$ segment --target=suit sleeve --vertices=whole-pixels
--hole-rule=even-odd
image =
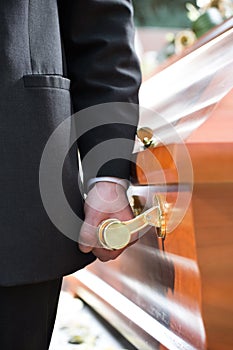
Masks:
[[[61,32],[65,55],[67,71],[67,76],[71,81],[71,95],[74,112],[78,112],[92,106],[97,106],[95,118],[99,121],[92,127],[88,119],[93,119],[93,114],[88,118],[88,113],[84,113],[85,117],[77,122],[77,129],[81,124],[86,123],[85,133],[78,138],[78,145],[82,161],[89,158],[89,161],[83,161],[85,180],[98,176],[111,176],[123,178],[129,178],[129,165],[138,119],[138,91],[141,81],[139,64],[134,49],[134,36],[133,13],[131,0],[58,0]],[[100,165],[97,172],[92,163],[97,157]],[[111,140],[119,141],[119,147],[115,147],[117,142],[112,142],[113,146],[111,148]],[[106,161],[103,150],[109,154]],[[92,152],[94,157],[88,157]]]

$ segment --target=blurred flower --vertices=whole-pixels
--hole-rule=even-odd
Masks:
[[[188,29],[186,30],[185,30],[178,32],[175,38],[174,44],[175,46],[175,53],[179,54],[179,53],[183,51],[183,49],[192,45],[196,40],[196,36],[194,32],[192,30]]]
[[[233,0],[197,0],[196,3],[197,7],[190,3],[186,3],[186,7],[188,11],[187,15],[189,19],[193,22],[197,20],[200,16],[211,8],[216,8],[220,13],[223,19],[229,18],[229,17],[233,15]]]
[[[225,1],[221,0],[223,1],[218,1],[218,8],[221,14],[224,18],[228,18],[232,16],[233,14],[233,1],[231,0],[223,0]]]
[[[186,9],[188,10],[187,15],[188,19],[193,22],[197,20],[200,15],[200,11],[191,3],[186,3]]]
[[[157,53],[157,63],[159,64],[174,54],[180,54],[186,47],[190,46],[200,37],[207,32],[212,28],[222,23],[226,19],[233,16],[233,0],[196,0],[196,6],[191,3],[187,2],[186,5],[187,12],[187,16],[191,23],[190,27],[175,34],[173,33],[168,33],[166,36],[166,41],[167,43],[163,49]]]

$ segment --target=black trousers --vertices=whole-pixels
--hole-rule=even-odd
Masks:
[[[7,287],[0,287],[0,350],[48,350],[56,315],[58,301],[61,287],[62,280],[61,278],[56,280],[35,284],[21,286]]]

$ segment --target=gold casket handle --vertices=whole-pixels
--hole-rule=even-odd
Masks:
[[[121,249],[128,245],[131,239],[131,235],[141,230],[147,226],[152,226],[156,227],[157,231],[157,235],[162,238],[165,238],[166,234],[166,220],[165,203],[162,201],[161,197],[156,195],[154,198],[154,205],[143,213],[128,221],[122,221],[113,218],[105,220],[99,225],[98,230],[98,238],[100,243],[104,248],[112,250]]]

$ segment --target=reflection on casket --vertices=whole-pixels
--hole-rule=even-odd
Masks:
[[[139,241],[124,252],[120,258],[115,261],[107,263],[96,262],[85,271],[75,273],[77,293],[91,305],[139,349],[194,349],[229,350],[233,348],[233,264],[232,207],[233,185],[233,121],[232,117],[233,97],[233,28],[225,32],[156,75],[142,86],[141,95],[141,103],[144,108],[140,121],[140,127],[145,126],[150,127],[158,141],[158,147],[137,153],[137,161],[140,165],[132,172],[134,183],[130,190],[130,194],[137,197],[137,205],[148,203],[147,198],[159,193],[166,194],[167,202],[174,203],[179,195],[186,200],[186,210],[181,213],[180,219],[163,243],[156,235],[155,229],[151,228]],[[176,165],[186,168],[180,150],[183,146],[181,142],[176,142],[172,134],[166,135],[166,122],[169,121],[185,144],[191,157],[194,176],[194,187],[186,173],[180,178]],[[157,123],[156,114],[151,109],[158,112],[162,117]],[[138,141],[137,150],[142,146]],[[163,176],[158,176],[162,168]],[[153,155],[152,162],[149,153]]]

